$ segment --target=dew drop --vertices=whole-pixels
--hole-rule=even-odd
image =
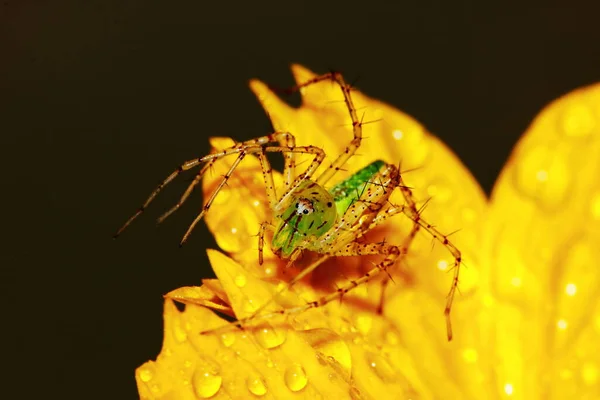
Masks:
[[[448,262],[447,261],[442,259],[443,260],[439,260],[437,264],[437,268],[442,271],[443,271],[447,270],[448,266]]]
[[[367,353],[366,358],[369,365],[380,378],[385,382],[392,382],[397,381],[398,377],[394,369],[386,359],[386,358],[381,355],[374,353]]]
[[[247,299],[247,301],[244,301],[243,309],[245,314],[252,314],[258,310],[258,307],[255,302],[251,299]]]
[[[291,391],[296,392],[301,390],[305,388],[308,382],[308,379],[304,370],[299,364],[294,364],[287,368],[284,375],[285,384]]]
[[[174,326],[173,331],[175,339],[180,342],[183,342],[187,340],[187,332],[183,329],[178,321]]]
[[[363,335],[367,335],[370,331],[372,327],[373,321],[371,316],[365,313],[361,313],[356,316],[355,321],[355,325],[359,332]]]
[[[234,334],[229,332],[230,333],[222,333],[220,337],[222,344],[226,347],[231,347],[235,341],[235,336]]]
[[[404,133],[399,129],[397,129],[392,132],[392,136],[393,136],[395,140],[400,140],[404,137]]]
[[[350,349],[345,340],[339,335],[331,330],[319,328],[297,333],[319,353],[325,357],[319,357],[319,362],[323,359],[329,363],[336,371],[349,379],[351,375],[352,367],[352,359]],[[361,337],[359,334],[355,337]]]
[[[576,284],[572,283],[566,284],[565,291],[568,296],[574,296],[577,292],[577,288]]]
[[[557,322],[557,328],[562,331],[566,330],[568,326],[568,322],[564,319],[559,319]]]
[[[516,181],[515,179],[517,189],[524,195],[540,202],[546,207],[555,208],[561,205],[568,193],[571,181],[569,178],[570,172],[565,161],[566,156],[562,150],[540,146],[528,149],[521,155],[521,161],[514,170]]]
[[[266,394],[267,392],[267,388],[261,376],[256,375],[252,375],[247,378],[247,386],[249,391],[253,394],[257,396],[262,396]]]
[[[522,286],[522,281],[521,277],[515,276],[511,278],[511,285],[518,288]]]
[[[266,326],[259,327],[255,333],[255,337],[260,345],[267,349],[271,349],[279,346],[285,342],[286,336],[285,329],[281,328],[276,329],[268,325]]]
[[[247,283],[247,280],[245,275],[237,275],[234,279],[235,285],[241,288],[245,287]]]
[[[154,374],[153,369],[148,366],[145,366],[139,370],[139,377],[142,382],[148,382],[153,378]]]
[[[563,117],[562,124],[563,131],[566,136],[575,137],[581,137],[589,135],[593,130],[596,123],[593,115],[590,109],[585,104],[574,104],[568,107]]]
[[[222,383],[222,377],[212,371],[209,371],[205,369],[198,369],[195,373],[193,377],[193,384],[196,395],[201,398],[209,398],[213,396],[218,392],[221,387]]]
[[[477,351],[473,348],[467,348],[463,350],[462,355],[463,359],[468,363],[473,363],[477,362],[478,359],[478,355]]]
[[[161,391],[161,387],[157,384],[152,384],[151,386],[150,384],[150,389],[154,394],[155,395],[159,395]]]
[[[390,330],[386,332],[385,337],[386,341],[389,345],[394,346],[398,345],[399,341],[399,339],[398,335],[394,332]]]
[[[595,364],[589,363],[589,362],[584,364],[581,371],[581,375],[583,380],[585,384],[589,385],[593,385],[597,383],[599,375],[599,373],[598,369]]]

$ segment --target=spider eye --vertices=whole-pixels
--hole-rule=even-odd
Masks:
[[[310,212],[306,209],[304,209],[303,212],[303,214],[307,214]]]

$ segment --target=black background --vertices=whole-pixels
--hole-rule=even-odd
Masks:
[[[600,81],[600,31],[597,27],[598,6],[557,4],[508,6],[506,2],[422,1],[356,2],[322,5],[301,2],[239,2],[108,0],[1,1],[0,5],[0,130],[2,173],[2,239],[1,264],[3,382],[0,392],[14,398],[136,398],[134,368],[159,354],[162,335],[162,294],[179,286],[197,284],[208,274],[205,248],[215,246],[203,226],[181,250],[176,244],[198,206],[189,206],[155,230],[153,217],[177,199],[185,179],[169,188],[151,210],[115,243],[110,236],[163,177],[184,160],[208,153],[207,137],[222,135],[243,139],[265,134],[269,129],[268,120],[246,85],[253,76],[283,87],[293,82],[287,65],[296,61],[320,73],[332,68],[343,71],[350,81],[360,76],[357,86],[365,93],[388,102],[414,116],[457,152],[488,193],[510,150],[536,113],[548,102],[577,87]]]

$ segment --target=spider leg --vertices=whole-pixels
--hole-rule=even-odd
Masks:
[[[355,288],[367,282],[376,276],[381,272],[385,272],[389,268],[395,264],[397,259],[402,255],[400,248],[394,245],[383,243],[370,243],[366,244],[351,242],[343,249],[320,258],[317,262],[320,262],[329,256],[366,255],[385,255],[384,259],[372,269],[356,280],[351,280],[349,284],[338,288],[335,292],[308,303],[304,305],[278,310],[263,314],[251,316],[232,323],[235,326],[241,327],[258,319],[267,319],[279,315],[287,316],[301,313],[312,308],[322,307],[331,302],[343,296]],[[201,334],[209,333],[212,331],[206,331]]]
[[[352,99],[351,94],[352,87],[346,83],[341,73],[337,72],[331,72],[326,74],[318,76],[285,90],[284,93],[292,93],[304,88],[326,80],[333,81],[339,85],[344,97],[344,101],[347,107],[352,124],[353,134],[353,138],[343,151],[331,164],[327,169],[320,174],[316,181],[317,184],[323,185],[331,179],[355,153],[360,146],[362,138],[362,121],[358,118],[357,111]]]
[[[377,309],[377,313],[381,315],[383,314],[383,311],[385,299],[385,291],[391,279],[392,280],[390,276],[385,276],[381,283],[380,297],[379,304]],[[403,248],[408,249],[412,243],[416,236],[420,228],[420,225],[415,223],[412,228],[407,237],[405,238]],[[381,222],[375,221],[373,222],[376,224],[373,228],[380,223],[381,223],[386,219],[394,215],[393,210],[392,212],[384,217]],[[394,211],[398,211],[398,213],[404,213],[404,209],[396,209]]]
[[[285,132],[275,132],[275,133],[246,141],[238,143],[230,148],[200,158],[196,158],[185,162],[182,164],[157,186],[147,199],[116,233],[114,237],[118,237],[149,205],[164,187],[171,182],[183,172],[191,169],[203,163],[207,163],[197,174],[182,196],[178,203],[159,218],[159,222],[161,222],[180,207],[185,201],[199,182],[204,174],[214,163],[218,159],[235,153],[239,153],[239,149],[251,146],[256,146],[265,145],[271,143],[288,143],[293,136],[289,133]]]
[[[284,169],[283,173],[284,179],[284,191],[288,191],[295,177],[296,165],[296,153],[292,152],[286,152],[284,158]],[[289,148],[293,148],[296,147],[296,143],[294,135],[288,133],[284,137],[283,136],[279,142],[281,146],[285,146]]]
[[[158,219],[158,223],[162,222],[175,211],[178,210],[187,199],[196,186],[200,183],[204,174],[214,163],[217,159],[213,159],[208,163],[199,171],[178,202]],[[270,164],[264,155],[260,153],[258,154],[267,190],[267,198],[271,207],[273,207],[276,199],[275,186],[273,182],[272,171]],[[295,144],[295,140],[293,135],[287,132],[276,132],[272,134],[273,140],[281,145],[290,147],[289,143]],[[241,146],[246,146],[260,144],[260,138],[256,138],[236,144],[234,147]],[[287,160],[291,154],[293,163],[295,153],[289,152],[285,156]],[[289,161],[285,164],[288,165]]]
[[[280,202],[301,184],[304,179],[312,174],[322,162],[324,158],[324,153],[322,149],[314,146],[299,146],[290,148],[282,146],[272,146],[261,144],[254,144],[245,146],[238,146],[219,153],[212,154],[204,157],[204,159],[217,158],[222,157],[225,153],[229,154],[238,153],[238,157],[231,166],[229,170],[206,201],[201,211],[192,222],[181,240],[180,245],[184,244],[197,224],[209,210],[218,193],[227,182],[236,168],[246,155],[251,154],[257,154],[261,160],[261,164],[263,167],[263,174],[270,202],[276,197],[270,166],[265,156],[266,152],[276,152],[285,153],[290,152],[310,154],[314,156],[313,160],[305,172],[299,175],[292,184],[289,190],[282,198]]]
[[[422,218],[420,210],[416,206],[412,192],[409,187],[405,185],[401,176],[396,167],[388,166],[398,171],[397,186],[404,196],[407,206],[397,206],[388,208],[386,214],[382,214],[379,221],[376,217],[377,225],[383,223],[383,221],[393,215],[401,212],[413,221],[415,225],[419,226],[418,228],[414,227],[409,236],[414,237],[421,228],[426,232],[435,240],[443,245],[454,259],[453,265],[449,268],[454,270],[454,273],[450,289],[448,293],[444,312],[447,328],[447,335],[449,342],[453,336],[450,315],[455,294],[458,287],[459,277],[459,273],[462,257],[460,250],[448,239],[448,235],[443,234],[435,227]]]

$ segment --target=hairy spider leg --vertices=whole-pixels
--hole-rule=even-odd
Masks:
[[[205,162],[214,158],[220,158],[231,154],[238,153],[238,157],[231,166],[227,173],[208,199],[201,211],[192,222],[181,240],[180,245],[186,242],[194,228],[211,206],[218,193],[227,182],[236,168],[246,155],[251,154],[258,154],[261,164],[269,201],[276,207],[275,202],[276,196],[272,173],[269,162],[266,157],[265,153],[270,152],[276,152],[285,153],[289,152],[311,154],[314,156],[313,160],[306,170],[298,176],[290,186],[290,189],[282,197],[279,201],[279,204],[285,200],[295,189],[301,185],[304,180],[311,176],[324,160],[325,155],[322,149],[314,146],[298,146],[289,148],[282,146],[273,146],[258,144],[244,146],[236,146],[192,161]]]
[[[337,83],[340,87],[344,97],[344,101],[347,107],[351,119],[353,132],[353,139],[330,165],[327,169],[320,174],[316,180],[316,184],[323,185],[331,179],[356,152],[360,146],[362,138],[362,121],[358,118],[357,111],[351,96],[352,87],[346,83],[341,73],[337,72],[331,72],[313,78],[283,91],[286,93],[292,93],[298,91],[303,88],[310,86],[323,81],[330,80]]]
[[[414,221],[422,229],[428,233],[433,239],[442,244],[454,259],[452,266],[448,270],[455,270],[446,299],[446,305],[444,309],[444,316],[446,320],[446,332],[448,337],[448,341],[452,340],[452,322],[450,316],[452,309],[452,304],[454,301],[454,296],[458,287],[458,280],[460,273],[460,265],[462,261],[462,255],[458,247],[448,239],[448,235],[443,234],[434,226],[421,217],[421,212],[417,209],[413,200],[412,192],[409,187],[405,185],[402,175],[398,172],[398,186],[404,195],[405,200],[411,199],[410,203],[411,207],[403,207],[394,213],[401,212]],[[414,230],[408,235],[416,235],[418,230]],[[392,212],[393,208],[389,210]],[[384,222],[382,220],[379,224]]]
[[[397,207],[391,208],[381,215],[381,219],[379,215],[372,223],[372,227],[368,227],[371,229],[382,223],[390,217],[398,213],[406,214],[404,207]],[[390,280],[393,280],[389,274],[381,280],[380,297],[377,309],[377,313],[381,315],[383,314],[384,305],[385,299],[385,292],[389,284]],[[402,247],[408,249],[409,244],[415,239],[417,234],[420,229],[420,225],[416,223],[413,223],[413,227],[405,239],[406,244]]]
[[[181,165],[157,186],[147,199],[116,233],[114,237],[118,237],[138,216],[142,214],[149,205],[164,187],[171,182],[183,172],[191,169],[203,163],[207,163],[203,167],[197,174],[182,196],[178,203],[160,217],[158,222],[161,222],[180,207],[190,195],[194,188],[201,180],[206,171],[210,169],[216,160],[228,155],[236,153],[240,154],[242,159],[248,153],[250,148],[255,149],[249,153],[260,153],[257,149],[276,143],[280,144],[281,152],[287,154],[296,152],[314,154],[323,151],[313,146],[295,147],[295,138],[289,132],[275,132],[275,133],[246,141],[238,143],[228,149],[205,156],[187,161]],[[288,170],[287,176],[293,176],[295,167],[295,157],[288,157],[284,167]],[[267,187],[267,195],[272,203],[276,197],[274,190],[274,185],[271,185],[273,189],[271,192]],[[265,177],[265,182],[272,182],[272,176],[267,177],[263,167],[263,174]],[[287,191],[292,183],[290,179],[286,180]],[[312,148],[308,151],[302,151],[306,148]],[[324,159],[324,155],[318,157]],[[319,167],[311,165],[313,168]],[[223,186],[221,185],[218,190]]]
[[[212,159],[198,172],[178,202],[158,219],[158,223],[162,222],[174,212],[180,208],[187,199],[194,189],[200,182],[205,172],[215,163],[217,159]],[[273,140],[269,142],[260,141],[266,137],[257,138],[235,144],[235,146],[264,145],[277,142],[279,145],[287,147],[295,147],[295,139],[292,134],[285,132],[275,132],[271,135]],[[286,177],[285,186],[286,184],[286,191],[291,183],[290,175],[293,176],[295,165],[295,153],[291,152],[286,152],[285,157],[286,161],[284,165],[285,170],[284,173]],[[271,206],[273,206],[276,198],[276,194],[267,189],[267,198]],[[274,187],[271,177],[263,176],[268,186]],[[272,168],[268,165],[265,170],[264,160],[259,156],[264,173]]]

